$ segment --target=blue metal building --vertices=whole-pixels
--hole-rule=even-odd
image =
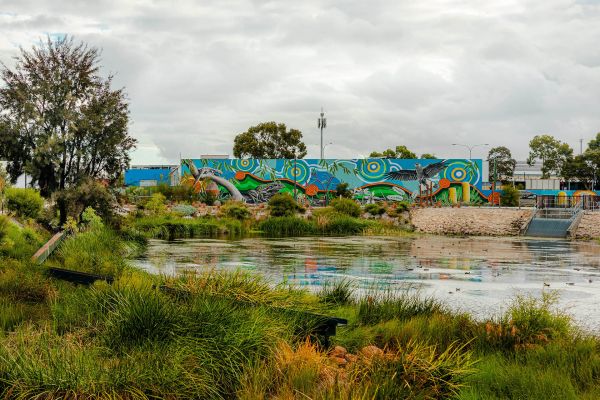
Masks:
[[[155,186],[162,184],[173,185],[178,176],[178,166],[174,165],[147,165],[143,166],[135,166],[125,171],[125,186]]]

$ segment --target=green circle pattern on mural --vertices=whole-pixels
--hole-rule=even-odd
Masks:
[[[232,160],[232,166],[234,170],[237,170],[245,172],[254,172],[254,171],[258,166],[259,165],[258,160],[254,159],[236,159]]]
[[[454,161],[449,163],[444,170],[440,175],[441,178],[445,178],[453,182],[467,182],[472,184],[476,184],[479,179],[479,171],[477,166],[467,161]]]
[[[309,180],[310,176],[310,168],[305,162],[300,160],[296,160],[296,162],[291,162],[285,169],[284,173],[284,177],[299,184],[303,184]]]
[[[362,179],[367,182],[377,182],[382,181],[386,173],[390,171],[389,162],[385,159],[369,159],[367,160],[360,160],[360,164],[358,168],[359,174]]]

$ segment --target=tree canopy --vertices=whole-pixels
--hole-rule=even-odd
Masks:
[[[417,157],[415,153],[411,151],[404,145],[395,146],[395,150],[391,149],[387,149],[382,152],[375,151],[371,152],[370,157],[377,158],[388,158],[411,159],[416,159]]]
[[[595,138],[591,140],[588,144],[588,151],[591,150],[600,150],[600,133],[597,133]]]
[[[541,165],[542,179],[548,179],[552,173],[553,174],[560,175],[564,165],[573,155],[573,149],[566,143],[561,142],[550,135],[537,135],[529,142],[530,151],[527,161],[529,165],[534,165],[537,160],[541,160],[542,166]]]
[[[590,141],[587,148],[583,154],[568,158],[562,167],[561,174],[566,180],[576,179],[584,184],[589,189],[593,189],[596,181],[600,175],[600,133],[598,133],[595,138]]]
[[[506,147],[501,146],[490,149],[488,154],[489,168],[489,181],[494,182],[494,167],[496,174],[496,179],[503,181],[506,181],[513,177],[516,164],[516,160],[512,158],[511,151]]]
[[[296,129],[288,129],[284,123],[268,122],[264,122],[250,128],[245,132],[239,134],[235,137],[233,151],[235,157],[240,158],[264,158],[268,159],[281,158],[303,158],[307,153],[305,144],[302,141],[302,132]]]
[[[86,177],[116,180],[130,161],[129,152],[137,143],[128,133],[129,110],[124,89],[111,90],[112,76],[104,78],[99,74],[100,51],[83,43],[75,44],[72,38],[65,37],[57,40],[47,39],[44,43],[29,50],[22,49],[13,69],[1,64],[0,77],[5,83],[0,89],[0,157],[9,160],[7,168],[13,182],[22,172],[27,172],[45,196],[77,183]]]
[[[424,153],[419,157],[422,159],[435,159],[437,158],[434,154],[428,153]]]

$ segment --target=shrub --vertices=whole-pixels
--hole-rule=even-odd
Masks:
[[[8,218],[4,216],[0,215],[0,245],[2,241],[7,234],[9,223]]]
[[[104,226],[104,225],[100,216],[99,217],[94,209],[94,208],[88,206],[84,211],[82,214],[81,221],[86,225],[91,228],[100,228]]]
[[[293,198],[289,194],[285,193],[280,193],[275,195],[268,201],[268,207],[270,211],[270,215],[273,217],[290,217],[295,215],[298,211],[303,210]]]
[[[336,187],[335,192],[335,196],[338,197],[347,198],[351,198],[352,194],[352,191],[348,189],[348,183],[339,183]]]
[[[171,208],[171,211],[176,214],[180,216],[187,216],[185,217],[193,216],[197,211],[196,207],[193,206],[188,204],[177,204]]]
[[[512,185],[506,185],[502,187],[502,191],[501,195],[500,202],[502,206],[513,207],[519,206],[520,194],[519,190]]]
[[[209,206],[213,206],[217,200],[218,198],[216,194],[214,192],[210,191],[204,191],[199,194],[199,200]]]
[[[43,204],[43,200],[39,193],[35,190],[30,188],[23,189],[19,188],[8,188],[6,191],[6,203],[7,209],[15,213],[21,217],[32,218],[36,218],[42,210]]]
[[[60,211],[60,205],[63,203],[66,215],[61,217],[61,221],[65,221],[69,215],[79,222],[84,211],[88,207],[92,207],[97,214],[105,221],[109,221],[113,215],[112,209],[115,199],[113,196],[103,184],[91,178],[83,179],[77,186],[69,188],[57,193],[55,199]]]
[[[30,259],[31,257],[49,237],[44,238],[33,229],[29,227],[21,228],[14,224],[8,223],[4,228],[5,234],[4,238],[0,242],[0,256],[4,255],[11,258],[20,259]],[[7,261],[5,260],[0,260],[0,266]]]
[[[176,186],[171,186],[170,189],[171,197],[167,196],[167,199],[174,201],[181,202],[192,202],[200,199],[199,194],[194,192],[194,188],[189,185],[180,185]]]
[[[409,210],[410,208],[410,203],[406,202],[407,201],[403,201],[401,202],[397,202],[395,203],[386,210],[387,214],[391,217],[398,217],[403,213]]]
[[[152,214],[156,215],[160,215],[165,213],[167,209],[165,204],[166,198],[162,193],[154,193],[151,197],[146,203],[144,208]]]
[[[251,213],[247,206],[243,202],[233,201],[228,201],[221,207],[219,212],[220,216],[239,220],[243,220],[248,219],[251,215]]]
[[[386,208],[380,203],[372,203],[374,204],[369,204],[365,205],[364,210],[370,214],[373,215],[381,215],[385,213],[386,212]]]
[[[336,212],[354,217],[359,217],[361,213],[361,209],[359,205],[354,200],[343,198],[338,198],[340,199],[335,199],[331,201],[330,205]]]

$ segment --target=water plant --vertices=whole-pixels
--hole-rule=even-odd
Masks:
[[[258,229],[268,236],[274,237],[287,236],[297,236],[308,235],[316,233],[315,225],[303,218],[292,216],[281,216],[279,217],[271,217],[259,222]]]

